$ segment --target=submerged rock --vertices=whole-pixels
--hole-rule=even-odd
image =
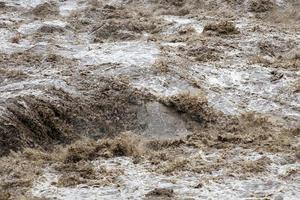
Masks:
[[[173,138],[185,136],[188,132],[185,126],[185,123],[178,113],[177,113],[173,110],[157,102],[152,102],[147,104],[146,104],[145,108],[142,109],[138,114],[138,118],[140,122],[145,128],[144,134],[147,136],[151,137],[160,138],[170,138],[175,139]]]

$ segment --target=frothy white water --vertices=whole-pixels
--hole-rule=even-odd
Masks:
[[[291,164],[282,164],[283,160],[282,158],[272,154],[261,154],[254,152],[250,152],[245,155],[239,155],[233,156],[232,161],[227,162],[234,162],[243,159],[254,161],[263,157],[269,157],[273,162],[268,168],[269,173],[254,176],[245,179],[230,177],[214,181],[212,179],[222,175],[225,172],[219,171],[214,172],[211,174],[203,174],[188,172],[180,172],[169,175],[159,174],[151,171],[151,164],[147,163],[134,164],[131,158],[121,157],[106,160],[92,161],[96,170],[104,168],[111,170],[121,170],[125,172],[118,176],[116,183],[112,183],[111,186],[99,187],[93,187],[80,185],[75,188],[61,187],[59,188],[50,183],[58,181],[59,175],[48,169],[44,174],[34,185],[32,192],[33,196],[60,199],[95,199],[99,198],[104,199],[142,199],[149,192],[157,188],[173,189],[176,198],[213,199],[252,199],[268,197],[281,197],[285,199],[296,199],[300,196],[299,184],[300,178],[297,174],[292,180],[285,180],[280,178],[281,175],[285,175],[289,170],[300,168],[299,163]],[[213,162],[221,157],[222,153],[217,151],[210,154],[206,154],[202,152],[194,154],[194,156],[199,156],[208,163]],[[210,177],[212,181],[204,182],[202,181]],[[237,148],[235,151],[240,152]],[[199,188],[199,183],[202,183]]]

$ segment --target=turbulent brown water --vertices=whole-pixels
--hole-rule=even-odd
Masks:
[[[169,0],[165,1],[153,0],[5,0],[0,2],[0,182],[0,199],[300,199],[299,159],[300,109],[300,4],[293,0]]]

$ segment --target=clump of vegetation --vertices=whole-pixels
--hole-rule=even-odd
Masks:
[[[265,12],[273,10],[275,7],[275,3],[271,0],[251,0],[249,3],[249,11],[254,12],[259,12],[257,13],[264,12]]]
[[[239,32],[239,31],[235,26],[233,22],[226,21],[222,21],[218,23],[210,23],[204,26],[204,32],[213,32],[217,34],[217,35],[221,35],[238,34]]]

